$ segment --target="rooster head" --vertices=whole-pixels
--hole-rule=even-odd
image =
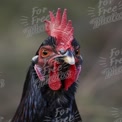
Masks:
[[[36,56],[34,56],[32,60],[34,63],[34,68],[40,82],[42,82],[46,84],[51,90],[55,90],[56,91],[61,89],[68,90],[69,86],[70,88],[72,84],[77,81],[81,70],[82,58],[80,54],[80,46],[74,37],[74,29],[73,29],[71,20],[67,21],[67,11],[65,8],[63,14],[61,17],[61,12],[60,7],[57,11],[56,16],[51,12],[49,12],[50,14],[50,21],[46,20],[45,23],[45,29],[49,37],[45,40],[43,42],[39,48],[36,54]]]

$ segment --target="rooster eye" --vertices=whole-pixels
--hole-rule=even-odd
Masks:
[[[75,50],[76,57],[77,56],[81,55],[80,54],[80,49],[79,49]]]
[[[51,53],[52,52],[46,49],[41,49],[40,52],[40,56],[44,58],[50,56]]]

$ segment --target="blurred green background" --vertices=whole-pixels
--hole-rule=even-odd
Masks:
[[[115,66],[122,69],[121,67],[122,65],[122,21],[120,20],[106,24],[95,29],[93,29],[93,25],[89,22],[96,17],[88,15],[97,15],[99,9],[98,7],[100,0],[76,0],[78,1],[70,0],[62,1],[56,0],[17,0],[13,0],[9,1],[5,0],[0,2],[0,119],[1,122],[8,122],[13,116],[19,103],[21,96],[24,82],[27,70],[31,62],[31,59],[34,55],[43,40],[47,38],[47,34],[43,30],[44,25],[42,21],[46,18],[48,18],[48,11],[50,10],[56,12],[58,8],[67,8],[68,12],[68,19],[72,20],[75,31],[75,37],[79,42],[81,46],[81,52],[84,62],[82,68],[82,72],[79,79],[79,86],[76,94],[76,98],[79,110],[82,116],[83,122],[122,122],[121,117],[122,119],[122,70],[118,71],[116,67],[111,71],[112,75],[108,78],[105,77],[106,75],[105,69],[107,68],[111,69]],[[121,0],[112,0],[112,5],[110,0],[102,0],[109,3],[104,5],[106,10],[111,7],[116,6],[121,8]],[[119,61],[116,65],[114,64],[110,65],[111,57],[110,57],[112,49],[117,52],[112,54],[114,58]],[[107,13],[104,15],[108,16],[112,13]],[[31,19],[38,20],[33,23]],[[122,11],[121,9],[118,9],[118,13]],[[39,26],[41,30],[36,30]],[[32,14],[36,9],[36,13]]]

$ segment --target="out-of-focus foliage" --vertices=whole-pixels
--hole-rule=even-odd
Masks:
[[[79,42],[81,46],[81,53],[84,60],[81,74],[79,80],[79,85],[78,90],[76,96],[78,107],[84,121],[85,122],[113,122],[118,119],[122,117],[121,112],[122,114],[121,106],[122,108],[122,71],[117,74],[113,73],[112,77],[105,79],[105,75],[102,71],[106,68],[101,65],[101,56],[108,61],[103,61],[103,63],[109,62],[111,50],[115,48],[121,52],[118,57],[114,57],[117,59],[121,59],[122,55],[122,22],[121,20],[104,25],[94,30],[90,23],[91,17],[88,15],[90,7],[94,8],[98,6],[99,0],[63,0],[20,0],[11,0],[9,1],[5,0],[0,2],[0,71],[1,73],[0,78],[5,80],[5,86],[2,88],[0,88],[0,116],[4,117],[4,122],[12,118],[19,103],[21,97],[23,85],[27,70],[33,56],[43,40],[47,38],[46,32],[42,31],[41,33],[32,35],[31,37],[27,37],[27,33],[25,33],[24,29],[30,26],[29,25],[25,27],[21,22],[23,16],[28,17],[28,24],[32,17],[32,10],[35,6],[41,9],[46,8],[45,14],[40,14],[37,16],[47,16],[49,10],[54,10],[54,14],[58,8],[67,8],[68,12],[68,18],[72,20],[75,31],[75,37]],[[116,6],[122,0],[113,0],[113,6]],[[115,108],[115,114],[121,115],[117,118],[113,114]],[[122,64],[120,60],[119,66],[120,68]],[[93,11],[97,13],[97,10]],[[111,1],[109,0],[103,0],[106,1]],[[44,25],[41,23],[42,27]]]

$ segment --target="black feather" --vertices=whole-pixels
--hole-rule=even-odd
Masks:
[[[12,120],[12,122],[54,122],[81,122],[82,120],[79,114],[79,112],[76,105],[75,98],[75,94],[77,86],[77,82],[74,82],[68,90],[66,91],[63,89],[58,90],[60,91],[55,91],[51,90],[47,84],[43,85],[40,83],[42,83],[38,78],[34,69],[34,65],[33,62],[30,66],[26,77],[24,86],[21,100],[17,110]],[[55,40],[53,37],[49,37],[48,39],[43,42],[41,46],[46,45],[51,45],[55,46]],[[65,113],[61,114],[58,110],[59,108],[60,110],[61,111]],[[37,50],[36,55],[38,55],[39,48],[38,51]],[[50,40],[52,41],[49,41]]]

